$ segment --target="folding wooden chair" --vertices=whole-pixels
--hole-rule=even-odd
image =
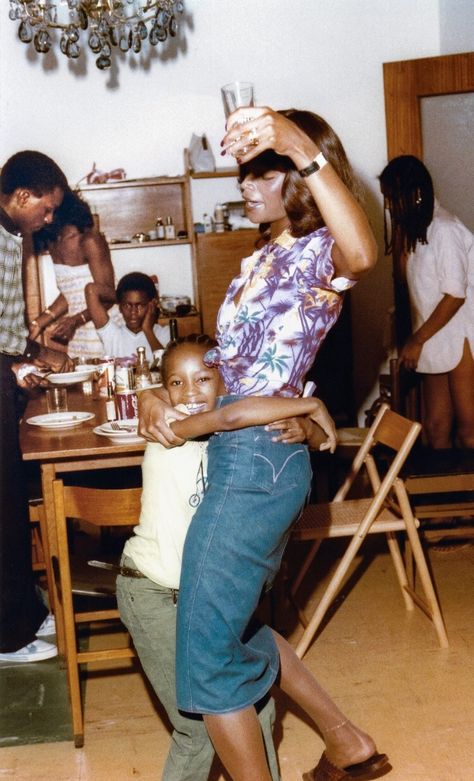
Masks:
[[[306,621],[300,613],[305,629],[296,649],[297,654],[302,657],[308,648],[325,614],[338,591],[352,562],[367,534],[385,533],[406,606],[411,611],[416,603],[433,621],[441,647],[448,647],[448,641],[438,602],[417,531],[419,523],[413,515],[403,481],[399,478],[399,472],[419,434],[421,426],[393,412],[385,403],[379,411],[354,459],[348,475],[331,503],[308,504],[292,532],[292,540],[315,540],[291,589],[290,595],[293,599],[318,550],[323,539],[338,537],[352,537],[350,542],[310,620]],[[424,593],[423,600],[415,590],[415,579],[410,567],[405,565],[396,536],[401,531],[406,532]],[[371,498],[347,499],[347,495],[363,466],[366,470],[372,490]],[[391,458],[384,475],[380,475],[372,450],[377,443],[389,449]]]
[[[472,522],[474,515],[474,459],[472,451],[455,449],[435,450],[429,447],[419,447],[417,442],[417,448],[410,456],[403,470],[405,485],[418,519],[429,519],[438,522],[446,517],[450,520],[455,517],[460,519],[454,527],[450,525],[447,529],[440,526],[431,529],[422,524],[425,537],[474,537]],[[406,370],[397,358],[390,360],[390,405],[392,410],[413,419],[422,420],[422,406],[420,402],[419,377],[415,372]]]
[[[141,504],[141,488],[136,488],[115,490],[65,486],[61,480],[54,480],[53,491],[58,543],[58,558],[53,561],[59,605],[63,615],[65,638],[65,651],[75,747],[82,747],[84,743],[84,714],[81,694],[79,665],[91,662],[127,659],[135,656],[135,651],[128,645],[117,648],[104,647],[93,650],[79,650],[76,629],[79,623],[87,623],[106,622],[119,619],[118,609],[95,609],[75,613],[73,602],[74,588],[71,575],[70,553],[68,539],[68,519],[81,519],[98,528],[134,525],[138,523]],[[90,578],[100,580],[100,576],[95,569],[90,567]]]

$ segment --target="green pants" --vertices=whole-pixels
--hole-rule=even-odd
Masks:
[[[137,579],[118,575],[117,580],[117,600],[122,621],[128,629],[146,675],[167,713],[173,728],[171,745],[162,776],[162,781],[207,781],[214,756],[214,751],[201,716],[185,715],[177,709],[175,678],[176,605],[171,589],[159,586],[147,578]],[[275,710],[274,700],[269,698],[258,710],[272,781],[280,781],[278,762],[272,738]],[[135,568],[133,561],[128,557],[124,557],[123,565]]]

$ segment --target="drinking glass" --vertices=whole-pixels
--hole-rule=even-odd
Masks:
[[[68,410],[67,399],[67,389],[63,387],[54,387],[46,389],[46,398],[48,413],[54,413],[65,412]]]
[[[236,81],[225,85],[221,88],[224,110],[226,118],[239,107],[254,106],[254,88],[253,84],[249,82]]]

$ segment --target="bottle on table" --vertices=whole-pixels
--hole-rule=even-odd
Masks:
[[[178,326],[177,319],[172,317],[169,321],[170,337],[170,341],[175,341],[178,337]]]
[[[137,362],[135,374],[135,389],[141,389],[146,388],[152,384],[151,374],[148,361],[146,360],[145,347],[137,347]]]

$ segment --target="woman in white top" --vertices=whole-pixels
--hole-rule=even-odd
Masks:
[[[407,281],[412,315],[412,333],[401,350],[400,359],[405,366],[422,374],[424,414],[424,428],[428,444],[434,448],[450,448],[453,444],[466,448],[474,448],[474,236],[458,219],[441,207],[435,198],[431,176],[422,162],[410,154],[393,158],[380,175],[381,188],[391,220],[390,241],[386,225],[386,253],[393,252],[400,260],[400,276]]]
[[[76,193],[69,191],[56,212],[54,222],[34,236],[36,252],[48,251],[53,261],[57,286],[60,293],[53,303],[29,324],[30,337],[35,339],[54,322],[58,322],[50,333],[51,339],[67,346],[69,356],[87,360],[103,356],[102,343],[91,320],[85,298],[85,285],[94,282],[100,293],[100,299],[108,309],[115,300],[114,274],[110,252],[105,237],[94,229],[92,214],[88,205]]]

